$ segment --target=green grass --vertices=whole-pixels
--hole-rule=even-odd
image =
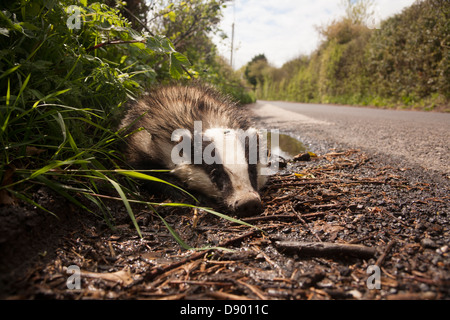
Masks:
[[[145,204],[160,217],[183,248],[193,249],[181,239],[156,211],[158,206],[181,206],[205,211],[235,222],[239,221],[209,209],[181,203],[154,203],[143,200],[139,193],[138,184],[142,179],[169,185],[180,190],[177,186],[152,176],[152,171],[136,172],[127,167],[117,149],[117,144],[125,138],[123,132],[115,130],[115,125],[125,103],[137,97],[143,89],[155,83],[156,75],[151,66],[162,61],[167,64],[167,72],[159,77],[179,78],[189,63],[185,57],[175,51],[169,40],[158,36],[152,37],[132,30],[129,23],[119,15],[118,10],[97,3],[81,7],[83,24],[80,30],[69,29],[65,23],[69,15],[66,10],[72,1],[46,2],[33,0],[20,2],[12,2],[0,12],[0,89],[0,204],[7,204],[12,198],[57,216],[59,212],[52,212],[34,200],[34,192],[44,185],[63,197],[82,211],[102,217],[110,226],[114,225],[114,216],[105,203],[105,199],[114,200],[125,207],[138,235],[142,236],[133,211],[133,203]],[[118,45],[107,45],[113,38]],[[197,203],[192,194],[187,193]]]

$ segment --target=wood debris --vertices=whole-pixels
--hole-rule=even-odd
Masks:
[[[430,182],[411,175],[412,171],[389,167],[357,150],[331,152],[304,162],[296,161],[289,163],[284,171],[272,177],[262,194],[265,211],[262,215],[242,219],[260,229],[241,225],[210,215],[181,208],[157,208],[159,212],[185,242],[194,247],[224,247],[233,251],[210,249],[202,251],[182,250],[158,217],[146,208],[136,209],[138,222],[144,237],[139,239],[123,208],[117,207],[116,227],[113,231],[105,224],[86,220],[86,228],[78,228],[65,236],[48,258],[17,280],[9,296],[25,298],[86,299],[267,299],[397,299],[401,298],[438,299],[450,298],[450,263],[448,245],[450,237],[448,218],[448,190],[434,188]],[[81,290],[68,290],[66,268],[76,264],[81,270]],[[381,288],[372,290],[367,285],[369,265],[380,269]]]

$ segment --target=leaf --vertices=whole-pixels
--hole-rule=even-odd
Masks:
[[[26,150],[25,152],[26,156],[34,156],[39,155],[47,150],[44,149],[40,149],[33,146],[26,146]]]
[[[181,64],[186,65],[190,65],[190,63],[187,57],[182,54],[178,52],[173,52],[172,54]]]
[[[5,206],[11,205],[15,205],[16,203],[16,199],[9,194],[7,189],[2,189],[4,190],[0,190],[0,205],[7,205]]]
[[[315,179],[315,176],[312,174],[306,174],[294,173],[295,176],[302,179]]]
[[[170,40],[165,37],[159,36],[156,36],[152,37],[148,37],[146,40],[146,46],[153,51],[159,53],[170,53],[175,52],[173,45]]]
[[[172,22],[175,22],[176,20],[176,16],[175,12],[172,11],[167,14],[169,18]]]
[[[4,189],[0,190],[0,205],[12,205],[16,203],[15,198],[11,196],[7,189]],[[6,170],[3,175],[3,180],[1,186],[5,186],[9,185],[13,183],[13,178],[15,170],[15,168],[9,167],[7,167]]]
[[[177,52],[174,52],[170,54],[170,73],[173,78],[178,79],[180,78],[184,71],[183,66],[187,65],[191,65],[188,59],[183,55],[182,54]]]

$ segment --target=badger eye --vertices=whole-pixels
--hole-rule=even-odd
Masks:
[[[226,135],[230,133],[232,131],[230,130],[224,130],[224,134]]]

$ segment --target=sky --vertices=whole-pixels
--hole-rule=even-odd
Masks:
[[[238,69],[249,62],[256,55],[264,53],[270,64],[276,67],[280,67],[286,62],[304,54],[308,55],[317,49],[320,39],[315,27],[325,25],[338,18],[344,16],[344,9],[341,4],[341,0],[234,0],[234,9],[231,1],[223,11],[223,17],[220,27],[229,38],[222,40],[218,37],[213,38],[218,48],[220,54],[229,60],[231,50],[231,34],[233,19],[235,23],[235,33],[233,61],[233,68]],[[374,0],[377,20],[382,20],[400,12],[414,3],[414,0]]]

